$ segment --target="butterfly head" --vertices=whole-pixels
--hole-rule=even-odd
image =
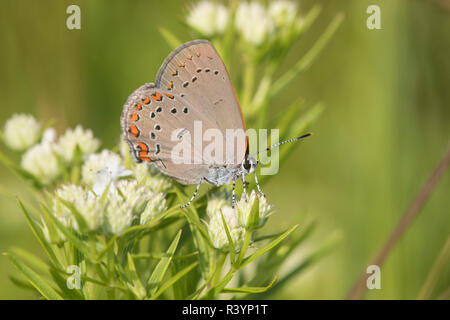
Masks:
[[[246,155],[245,159],[242,161],[241,166],[241,170],[244,175],[247,175],[255,171],[256,168],[258,164],[258,161],[253,157],[249,155]]]

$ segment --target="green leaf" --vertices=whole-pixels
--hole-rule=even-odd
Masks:
[[[146,295],[146,291],[137,273],[135,265],[132,256],[129,252],[127,257],[128,263],[128,270],[129,280],[131,281],[131,285],[129,285],[131,291],[135,294],[138,299],[143,299]]]
[[[259,223],[259,197],[256,197],[256,198],[253,204],[249,215],[247,219],[244,238],[243,244],[241,248],[237,262],[237,265],[240,269],[240,266],[251,243],[251,242],[253,235],[253,231],[258,227]]]
[[[158,28],[161,34],[169,46],[173,49],[177,48],[178,47],[182,44],[182,41],[177,38],[172,32],[162,26],[158,27]]]
[[[147,254],[135,254],[133,255],[133,259],[153,259],[157,260],[170,256],[166,253],[151,253]],[[198,251],[196,251],[191,253],[177,256],[172,256],[173,261],[174,260],[182,260],[190,258],[196,256],[198,256]]]
[[[272,241],[268,244],[262,248],[258,250],[248,257],[244,259],[240,267],[241,268],[245,267],[245,266],[276,246],[282,241],[290,235],[298,226],[298,224],[296,224],[276,239]]]
[[[62,240],[60,236],[60,234],[57,229],[47,215],[41,214],[41,218],[44,228],[45,226],[48,232],[48,236],[51,243],[58,244],[62,242]],[[45,210],[49,210],[45,205],[41,203],[40,205],[41,211]]]
[[[10,250],[14,255],[24,261],[35,270],[38,272],[43,273],[47,273],[49,270],[49,266],[40,259],[40,258],[33,254],[23,249],[15,247],[12,247]]]
[[[86,244],[76,235],[70,230],[63,225],[54,215],[46,210],[43,210],[43,214],[47,215],[48,219],[53,222],[56,226],[64,235],[70,243],[74,245],[79,251],[88,257],[92,259],[93,255]]]
[[[63,298],[67,300],[83,300],[85,299],[81,292],[81,290],[75,289],[69,289],[67,285],[67,280],[68,274],[62,270],[58,270],[54,268],[51,268],[50,271],[52,278],[58,287]]]
[[[310,49],[292,68],[276,81],[273,85],[270,93],[272,98],[274,97],[283,89],[289,84],[302,72],[308,69],[316,58],[326,45],[335,33],[342,22],[344,17],[345,16],[341,13],[334,17],[323,33],[316,42]]]
[[[156,293],[172,259],[172,257],[178,245],[181,235],[181,229],[175,237],[168,249],[167,252],[168,257],[162,258],[155,268],[153,272],[148,280],[147,285],[147,290],[150,296],[152,296]]]
[[[74,204],[59,197],[56,197],[56,204],[57,208],[61,208],[60,207],[59,201],[60,202],[68,209],[69,209],[71,213],[74,217],[80,230],[80,233],[84,233],[89,231],[89,228],[84,218],[79,211],[75,208]]]
[[[171,278],[164,283],[156,293],[152,296],[151,297],[152,300],[156,299],[170,287],[196,267],[199,263],[199,261],[195,262],[183,269],[178,272]]]
[[[278,279],[278,278],[276,275],[267,287],[248,287],[244,286],[239,288],[225,288],[222,293],[252,293],[252,294],[265,292],[274,286]]]
[[[28,224],[34,235],[40,244],[43,248],[53,265],[57,268],[61,268],[61,265],[56,256],[51,246],[48,242],[41,230],[24,206],[22,202],[18,199],[17,199],[19,206],[24,214]]]
[[[229,244],[229,251],[231,263],[233,266],[235,263],[235,247],[234,242],[229,231],[227,224],[223,215],[222,209],[220,209],[221,216],[224,227]]]
[[[8,253],[4,253],[9,259],[18,271],[20,273],[24,276],[37,291],[39,291],[42,296],[48,300],[63,300],[63,298],[41,277],[31,269],[17,259],[12,255]]]
[[[339,234],[332,236],[327,242],[327,243],[323,245],[319,248],[311,253],[299,264],[290,271],[282,278],[278,282],[271,292],[272,295],[274,291],[281,289],[284,285],[289,283],[294,277],[304,270],[312,265],[331,252],[336,246],[339,242],[341,238]],[[261,295],[263,296],[258,296],[259,298],[264,299],[266,295]]]
[[[252,206],[248,219],[246,223],[246,228],[250,231],[254,230],[254,229],[258,228],[259,224],[259,197],[257,196]]]

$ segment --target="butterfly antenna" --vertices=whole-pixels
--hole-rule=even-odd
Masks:
[[[298,137],[283,141],[272,145],[263,150],[259,151],[256,152],[251,155],[252,157],[260,153],[270,151],[274,148],[278,147],[284,144],[300,140],[313,135],[313,133],[311,132],[309,133],[308,133]]]

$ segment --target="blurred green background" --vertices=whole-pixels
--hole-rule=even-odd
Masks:
[[[315,136],[299,146],[277,175],[265,187],[265,193],[279,211],[270,221],[270,229],[279,230],[296,222],[317,221],[317,230],[304,250],[312,249],[326,242],[330,236],[339,235],[343,239],[334,251],[271,298],[302,299],[339,299],[344,297],[356,279],[366,268],[449,146],[450,130],[450,9],[445,9],[445,1],[407,0],[354,0],[312,1],[302,0],[299,7],[305,11],[315,3],[323,3],[323,9],[319,18],[293,49],[280,72],[290,67],[315,41],[332,18],[339,12],[345,13],[344,23],[311,68],[286,90],[278,108],[298,97],[304,97],[308,105],[321,101],[326,105],[325,111],[313,129]],[[55,125],[59,131],[80,124],[93,130],[108,148],[117,143],[120,132],[119,119],[123,103],[131,92],[143,83],[153,81],[160,64],[171,50],[158,31],[158,26],[164,26],[184,41],[193,40],[181,22],[190,5],[184,1],[140,1],[98,0],[94,1],[0,0],[0,125],[15,112],[31,113],[41,120],[57,119]],[[433,193],[423,210],[381,268],[381,290],[372,290],[365,297],[372,299],[415,299],[450,233],[450,176],[448,172]],[[16,245],[43,254],[14,201],[0,194],[0,252]],[[33,294],[15,287],[6,276],[15,272],[5,257],[0,257],[0,299],[35,298]],[[5,167],[0,167],[1,186],[26,199],[31,197],[23,186]],[[82,29],[70,31],[66,27],[66,9],[71,3],[81,6]],[[381,6],[382,30],[368,30],[366,9],[371,3]],[[433,296],[443,293],[450,285],[449,265],[438,281]]]

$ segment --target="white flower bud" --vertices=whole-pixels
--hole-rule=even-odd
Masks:
[[[153,219],[167,210],[165,195],[164,193],[160,193],[158,194],[154,193],[152,194],[151,194],[144,211],[141,215],[140,220],[140,224],[145,224]]]
[[[274,24],[264,7],[257,2],[253,1],[249,3],[245,2],[240,3],[237,9],[236,16],[236,28],[247,42],[256,46],[261,45],[272,33],[274,28]]]
[[[56,191],[56,196],[61,199],[73,204],[76,210],[78,211],[85,221],[90,230],[98,230],[102,225],[104,220],[103,209],[98,198],[91,193],[76,185],[64,185]],[[70,226],[79,232],[79,227],[77,222],[70,209],[65,205],[55,199],[54,202],[54,211],[55,215],[65,226],[70,227]]]
[[[246,227],[251,210],[255,202],[257,197],[259,198],[259,206],[258,210],[259,220],[258,225],[259,227],[263,226],[266,221],[268,217],[273,211],[273,206],[268,204],[265,197],[258,197],[257,193],[253,189],[247,201],[243,197],[236,203],[236,207],[238,212],[238,219],[239,223],[242,227]]]
[[[53,145],[49,143],[42,143],[32,147],[24,154],[22,158],[21,165],[24,169],[40,180],[46,185],[56,179],[61,172],[57,157],[55,153],[55,150]]]
[[[145,185],[150,190],[155,193],[165,193],[172,187],[172,183],[170,179],[166,176],[160,173],[157,169],[150,165],[143,163],[139,163],[141,164],[136,164],[133,170],[134,175],[137,180],[140,184]]]
[[[31,115],[19,114],[14,114],[6,123],[4,129],[3,135],[6,145],[12,149],[20,151],[27,149],[33,145],[38,142],[41,128],[41,124]]]
[[[61,136],[58,142],[57,147],[58,152],[61,156],[66,162],[70,162],[73,160],[74,152],[77,146],[78,146],[81,151],[82,155],[85,156],[96,152],[100,145],[100,141],[94,137],[92,131],[88,129],[84,130],[79,124],[75,129],[67,129],[63,136]]]
[[[200,1],[189,13],[187,19],[187,23],[194,29],[207,36],[223,33],[228,25],[229,17],[229,13],[227,8],[221,4],[217,4],[207,1]]]
[[[227,192],[223,192],[212,196],[208,202],[207,209],[207,213],[210,218],[209,222],[207,224],[209,235],[215,248],[223,249],[228,247],[229,243],[225,228],[222,220],[221,213],[223,214],[225,220],[236,250],[239,250],[242,244],[245,230],[244,228],[240,226],[235,211],[226,203],[230,203],[230,199]]]
[[[275,23],[277,27],[288,26],[293,24],[296,19],[298,11],[297,5],[295,2],[283,0],[279,0],[271,2],[268,9],[268,13]]]
[[[89,155],[87,159],[82,168],[82,178],[83,182],[90,186],[93,186],[97,180],[99,171],[103,169],[109,173],[111,181],[115,181],[122,177],[124,177],[132,174],[132,172],[125,169],[122,159],[119,155],[108,150],[103,150],[101,153]]]

